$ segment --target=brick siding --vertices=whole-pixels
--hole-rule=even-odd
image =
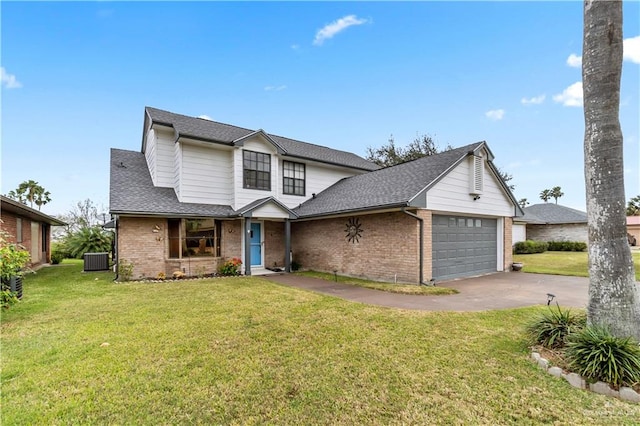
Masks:
[[[285,226],[284,222],[264,221],[264,231],[265,267],[284,267],[285,257]]]
[[[42,223],[38,222],[40,232],[32,239],[31,225],[32,221],[30,219],[11,213],[3,211],[1,215],[2,222],[1,229],[9,234],[7,241],[13,244],[17,243],[16,239],[17,233],[17,218],[22,218],[22,241],[17,244],[21,246],[31,255],[32,244],[35,243],[39,247],[42,245],[41,241],[42,237],[40,233],[43,227]],[[47,239],[47,247],[45,247],[45,257],[38,262],[30,262],[28,266],[35,266],[42,263],[46,263],[50,262],[50,226],[47,225],[45,229],[49,231],[49,236]]]
[[[528,224],[526,231],[528,240],[545,241],[578,241],[588,243],[588,233],[586,224],[568,224],[546,225],[536,225]]]
[[[393,281],[417,283],[419,275],[418,247],[419,241],[417,220],[400,212],[352,216],[360,221],[362,230],[361,236],[357,242],[349,242],[346,237],[346,232],[348,217],[291,223],[293,260],[301,264],[302,268],[328,272],[336,270],[339,274],[393,282]],[[430,258],[430,253],[425,245],[425,259]]]
[[[503,254],[504,262],[504,271],[508,271],[511,269],[511,265],[513,261],[513,250],[512,246],[513,232],[513,219],[505,216],[504,221],[504,240],[503,244],[504,250]]]

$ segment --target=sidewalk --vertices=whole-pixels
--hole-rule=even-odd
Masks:
[[[482,311],[538,305],[547,305],[547,293],[555,294],[553,305],[556,301],[563,307],[585,308],[588,301],[588,278],[511,272],[503,272],[476,277],[438,283],[439,286],[457,289],[460,293],[455,295],[433,296],[397,294],[312,278],[286,274],[264,276],[265,279],[281,284],[337,297],[356,302],[394,308],[434,311]]]

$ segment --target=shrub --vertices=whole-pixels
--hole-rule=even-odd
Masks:
[[[3,309],[7,309],[19,301],[17,292],[13,292],[9,289],[4,287],[4,284],[0,292],[0,304]]]
[[[125,259],[118,260],[118,281],[130,281],[133,275],[134,263],[130,262]]]
[[[548,243],[541,241],[526,240],[528,241],[524,241],[518,242],[514,245],[514,254],[527,254],[542,253],[548,250]]]
[[[597,326],[589,326],[570,337],[566,350],[566,358],[572,370],[581,375],[588,378],[605,382],[616,386],[627,385],[632,386],[640,382],[640,345],[630,337],[626,338],[620,338],[612,335],[605,327]]]
[[[61,263],[64,259],[68,258],[72,258],[71,254],[69,250],[65,244],[61,242],[52,242],[51,247],[51,264],[57,264]]]
[[[586,315],[582,314],[574,313],[569,309],[563,311],[558,304],[555,309],[553,307],[549,307],[548,311],[544,311],[537,316],[534,320],[527,325],[527,332],[536,344],[540,344],[547,348],[556,348],[565,346],[567,339],[571,334],[583,329],[586,325]]]
[[[223,276],[230,276],[239,274],[239,268],[241,264],[242,266],[242,261],[238,258],[233,258],[228,260],[221,265],[218,270],[219,274]]]
[[[80,259],[85,253],[108,252],[111,250],[111,240],[112,234],[103,230],[100,226],[94,226],[92,227],[85,227],[72,234],[66,241],[72,257]]]
[[[5,231],[0,229],[0,301],[2,308],[6,308],[18,302],[17,293],[10,290],[10,281],[12,277],[17,277],[23,275],[23,271],[29,262],[30,258],[29,252],[24,249],[24,247],[9,242],[12,237]],[[0,224],[4,224],[1,219]]]
[[[549,241],[548,244],[548,251],[566,251],[581,252],[587,250],[587,244],[583,242],[575,241]]]
[[[301,269],[301,265],[297,261],[293,260],[290,265],[291,271],[297,271]]]

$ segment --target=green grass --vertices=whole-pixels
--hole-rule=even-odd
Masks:
[[[366,288],[395,293],[419,295],[447,295],[460,293],[457,290],[445,287],[427,286],[421,286],[409,284],[397,284],[360,279],[327,273],[314,271],[303,271],[294,273],[297,275],[321,279],[329,281],[335,281],[344,284],[352,285]]]
[[[272,283],[257,277],[240,277],[159,283],[112,283],[113,273],[82,273],[78,263],[45,268],[25,279],[23,301],[2,314],[2,425],[42,424],[368,424],[634,424],[640,416],[640,406],[578,390],[538,369],[530,360],[523,327],[541,307],[477,313],[453,313],[410,311],[368,306]]]
[[[543,253],[535,254],[513,255],[513,262],[522,262],[524,265],[523,270],[524,272],[574,276],[588,277],[588,263],[587,252],[562,252],[548,251]],[[636,251],[632,253],[635,269],[635,275],[636,281],[640,281],[640,252]]]

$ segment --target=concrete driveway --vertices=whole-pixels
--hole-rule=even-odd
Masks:
[[[511,272],[505,272],[438,283],[439,286],[457,289],[460,293],[455,295],[433,296],[397,294],[295,275],[268,275],[263,278],[282,284],[338,297],[348,300],[368,304],[395,308],[434,311],[482,311],[538,305],[547,305],[547,293],[555,294],[553,305],[557,301],[560,305],[566,307],[585,308],[588,301],[588,278]]]

